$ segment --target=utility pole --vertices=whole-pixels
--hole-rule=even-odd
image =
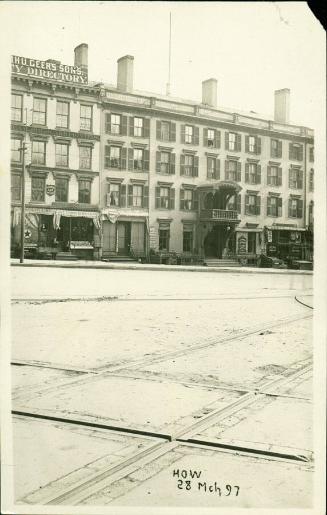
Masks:
[[[22,153],[22,165],[21,188],[21,230],[20,241],[21,247],[20,252],[20,263],[24,263],[24,248],[25,226],[25,153],[27,149],[26,143],[24,141],[19,149]]]

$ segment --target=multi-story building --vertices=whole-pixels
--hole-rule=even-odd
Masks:
[[[99,202],[99,150],[101,109],[99,105],[98,90],[88,84],[87,73],[87,45],[83,44],[76,48],[74,66],[67,66],[53,60],[42,61],[16,56],[12,57],[11,151],[12,219],[12,241],[13,253],[20,245],[20,224],[22,192],[22,178],[25,186],[25,247],[31,254],[34,249],[41,256],[53,256],[58,252],[90,257],[98,256],[100,237],[99,231],[100,225],[98,208]],[[23,144],[26,149],[25,154],[25,175],[22,174]]]
[[[26,160],[31,162],[26,179],[26,216],[37,214],[38,248],[43,241],[51,248],[51,238],[56,240],[59,246],[76,254],[76,240],[82,246],[86,240],[94,250],[93,255],[105,259],[129,255],[146,258],[155,253],[163,258],[174,252],[186,261],[236,257],[244,263],[255,262],[261,253],[287,258],[309,259],[312,253],[313,199],[313,131],[309,128],[291,125],[289,121],[289,89],[275,91],[275,120],[270,120],[253,113],[243,113],[217,107],[217,80],[209,79],[202,83],[202,103],[136,91],[133,82],[133,57],[128,55],[118,59],[117,86],[87,82],[87,45],[80,45],[75,51],[75,67],[65,67],[61,78],[59,64],[55,61],[52,76],[50,70],[51,61],[22,62],[22,58],[13,58],[13,66],[28,66],[29,76],[13,68],[12,179],[14,234],[18,226],[21,159],[21,141],[23,137],[30,149]]]

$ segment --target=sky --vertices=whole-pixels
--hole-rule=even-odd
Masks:
[[[172,12],[172,64],[171,95],[195,101],[201,101],[201,82],[213,76],[218,80],[218,107],[226,107],[273,116],[274,90],[284,88],[291,89],[291,123],[315,128],[321,112],[321,103],[316,100],[322,98],[324,83],[322,71],[325,65],[324,47],[324,32],[305,2],[47,2],[1,2],[0,14],[9,21],[3,26],[12,27],[2,35],[9,53],[44,60],[50,58],[57,59],[66,64],[74,64],[74,47],[83,42],[89,44],[89,79],[116,84],[117,58],[130,53],[134,58],[134,89],[164,94],[168,76],[169,13]]]

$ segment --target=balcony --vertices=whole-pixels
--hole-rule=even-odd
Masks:
[[[239,220],[238,216],[238,212],[234,210],[211,209],[209,210],[201,210],[200,215],[200,220],[205,221],[231,222],[238,222]]]

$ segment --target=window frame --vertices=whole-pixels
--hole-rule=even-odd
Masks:
[[[91,179],[80,178],[79,180],[78,178],[78,202],[82,204],[91,204],[91,183],[92,183]],[[82,189],[82,184],[87,184],[89,188],[85,189]],[[85,195],[85,191],[87,191],[87,195],[83,200],[83,195]]]
[[[184,137],[186,145],[187,144],[192,144],[194,140],[194,126],[192,125],[186,124],[185,127],[185,137]],[[188,129],[190,129],[189,133],[188,134]]]
[[[56,127],[62,129],[69,129],[70,121],[70,103],[67,101],[57,99],[56,106]],[[58,114],[58,109],[59,105],[66,105],[67,107],[67,114],[59,113]],[[61,124],[63,123],[58,123],[58,119],[63,120],[61,119],[66,119],[66,125]]]
[[[183,228],[183,253],[193,253],[194,245],[194,238],[193,229],[188,229],[184,227]],[[190,237],[186,239],[186,235]],[[190,245],[186,245],[186,241],[188,244]],[[189,248],[185,248],[185,247],[189,246]]]
[[[79,169],[84,170],[91,170],[92,168],[92,147],[90,146],[84,145],[80,145],[79,148]],[[82,153],[86,150],[84,149],[88,149],[89,153],[89,156],[83,156]],[[83,163],[84,161],[89,162],[89,166],[85,166]],[[85,160],[89,159],[88,160],[88,161]]]
[[[68,202],[69,196],[69,179],[66,177],[57,176],[56,178],[55,176],[55,201],[58,202]],[[59,198],[61,195],[63,190],[64,192],[65,190],[65,194],[64,198]],[[65,185],[65,188],[59,187],[58,187],[60,183]]]
[[[162,228],[159,225],[159,251],[164,251],[169,252],[170,236],[170,229]],[[163,246],[163,242],[166,242],[165,246],[164,244]],[[161,233],[165,233],[164,235]]]
[[[46,165],[46,141],[32,140],[31,162],[31,163],[34,164],[44,166]],[[35,144],[42,145],[43,145],[44,152],[35,152],[34,147]],[[38,162],[40,161],[34,159],[34,155],[35,157],[37,155],[43,155],[43,159],[42,162]]]
[[[11,96],[11,121],[16,122],[22,123],[23,121],[23,96],[22,94],[12,93]],[[20,98],[20,103],[21,103],[20,107],[13,106],[13,100],[14,96],[16,98]],[[13,112],[17,112],[18,111],[20,112],[19,119],[16,119],[16,118],[12,116]]]
[[[55,160],[56,166],[65,168],[69,167],[69,145],[65,143],[57,142],[55,144]],[[66,159],[64,163],[60,162],[59,163],[60,159],[58,161],[58,157],[62,158],[64,156],[65,158],[65,154],[59,153],[57,151],[59,146],[62,147],[66,147],[67,152],[66,157]]]
[[[32,175],[31,180],[31,201],[34,202],[45,202],[45,191],[46,181],[44,176]],[[37,187],[35,186],[35,182],[39,182],[40,185],[41,183],[41,187]],[[38,193],[42,194],[38,195]],[[39,196],[40,198],[36,198]]]
[[[33,103],[32,120],[32,124],[35,125],[46,126],[47,124],[47,98],[40,97],[36,96],[37,97],[33,97]],[[37,101],[44,102],[44,111],[38,110],[35,109],[35,102]],[[44,123],[39,121],[35,121],[35,115],[37,116],[44,115]]]
[[[133,135],[136,137],[143,137],[144,131],[144,119],[143,117],[135,116],[133,118]],[[141,125],[136,125],[136,120],[140,120],[141,121]],[[136,133],[140,130],[140,134]]]
[[[12,173],[11,176],[11,200],[12,202],[16,202],[21,201],[22,178],[22,175],[19,173]],[[19,193],[15,196],[12,194],[17,191]],[[13,183],[18,182],[18,185]]]
[[[22,146],[22,139],[13,137],[11,137],[11,161],[15,163],[22,163],[22,151],[17,149],[12,148],[13,146],[13,142],[18,142],[18,147],[21,148]],[[19,154],[19,159],[14,159],[13,156],[13,152],[18,152]]]
[[[80,130],[86,132],[92,132],[93,126],[93,107],[92,105],[84,104],[81,103],[80,106]],[[90,117],[84,116],[82,116],[82,108],[90,109]],[[86,126],[88,127],[88,125],[89,125],[89,129],[82,125],[84,125],[86,120],[89,120],[89,124],[87,122]],[[82,121],[83,119],[83,123]]]

